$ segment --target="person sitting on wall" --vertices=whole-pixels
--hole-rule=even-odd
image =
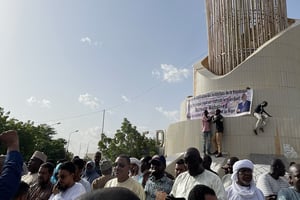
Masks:
[[[258,132],[257,131],[259,130],[263,132],[264,132],[263,126],[264,127],[266,125],[266,121],[268,117],[273,117],[263,109],[268,105],[268,102],[266,101],[264,101],[256,107],[254,111],[254,115],[257,119],[257,121],[255,127],[254,132],[257,136]]]

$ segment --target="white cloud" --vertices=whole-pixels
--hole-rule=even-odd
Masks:
[[[161,64],[161,70],[154,70],[152,71],[152,75],[156,76],[156,77],[160,78],[164,81],[171,82],[178,82],[189,77],[190,73],[190,70],[186,68],[180,69],[175,67],[175,66],[167,64]]]
[[[100,47],[104,44],[102,42],[94,41],[89,37],[84,37],[79,40],[83,43],[85,43],[89,45],[98,46]]]
[[[100,140],[101,136],[102,128],[98,126],[90,128],[83,134],[86,135],[91,136],[92,138]]]
[[[87,93],[85,94],[81,94],[78,99],[79,102],[93,109],[99,108],[99,104],[100,106],[98,98],[94,97],[91,95]]]
[[[52,107],[51,106],[51,104],[50,100],[44,99],[37,99],[36,97],[32,96],[30,97],[26,100],[28,104],[28,105],[32,106],[37,105],[41,107],[48,108]]]
[[[84,43],[88,43],[90,46],[92,43],[92,42],[90,38],[88,37],[84,37],[83,39],[82,37],[80,41]]]
[[[84,132],[82,135],[84,137],[89,138],[87,139],[91,139],[95,140],[92,142],[96,142],[98,145],[98,141],[101,140],[102,127],[98,126],[97,126],[89,128],[85,131]],[[112,130],[107,128],[104,124],[104,130],[103,130],[105,135],[108,137],[113,138],[115,136],[116,130]],[[119,127],[118,129],[120,129]],[[86,137],[87,136],[89,137]]]
[[[121,98],[126,102],[130,102],[130,99],[128,98],[124,95],[122,95]]]
[[[157,71],[156,69],[152,71],[152,75],[157,77],[160,78],[161,74],[158,70]]]
[[[42,99],[41,102],[41,106],[44,107],[50,108],[51,101],[50,103],[50,101],[46,99]]]
[[[37,102],[37,100],[34,96],[32,96],[30,97],[26,100],[30,105],[32,105]]]
[[[169,120],[174,121],[178,121],[179,119],[179,112],[177,110],[171,111],[167,111],[165,110],[161,107],[155,107],[156,110],[161,113],[169,119]]]

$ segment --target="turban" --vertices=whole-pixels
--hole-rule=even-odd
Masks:
[[[254,167],[253,163],[249,160],[245,159],[244,160],[240,160],[234,163],[233,168],[233,173],[231,177],[231,178],[233,181],[237,181],[237,175],[238,171],[242,168],[248,168],[252,170],[253,172]]]

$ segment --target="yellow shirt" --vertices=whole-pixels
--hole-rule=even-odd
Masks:
[[[130,177],[125,181],[123,182],[119,182],[118,183],[117,178],[112,179],[106,183],[104,187],[106,188],[109,187],[123,187],[128,189],[135,193],[140,199],[141,200],[145,200],[145,193],[143,188],[142,185]]]

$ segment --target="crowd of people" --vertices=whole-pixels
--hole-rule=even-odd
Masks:
[[[117,199],[164,200],[173,200],[177,199],[196,200],[271,200],[275,199],[282,200],[293,200],[300,199],[300,164],[292,163],[287,172],[283,161],[275,158],[270,164],[270,171],[259,176],[255,181],[253,177],[254,165],[251,160],[244,159],[240,160],[236,157],[230,157],[222,168],[225,175],[221,177],[210,168],[212,158],[206,154],[202,158],[198,149],[193,147],[187,149],[183,158],[177,160],[174,170],[175,177],[166,171],[167,164],[164,155],[147,156],[140,159],[121,154],[113,161],[101,159],[101,151],[95,154],[94,160],[86,161],[76,156],[71,161],[65,160],[55,165],[47,160],[47,155],[39,151],[35,151],[28,162],[26,171],[19,148],[18,134],[14,131],[8,131],[0,134],[0,141],[7,146],[7,154],[0,164],[0,199],[25,199],[34,200],[39,199],[62,200],[85,199],[89,200],[96,199]]]

